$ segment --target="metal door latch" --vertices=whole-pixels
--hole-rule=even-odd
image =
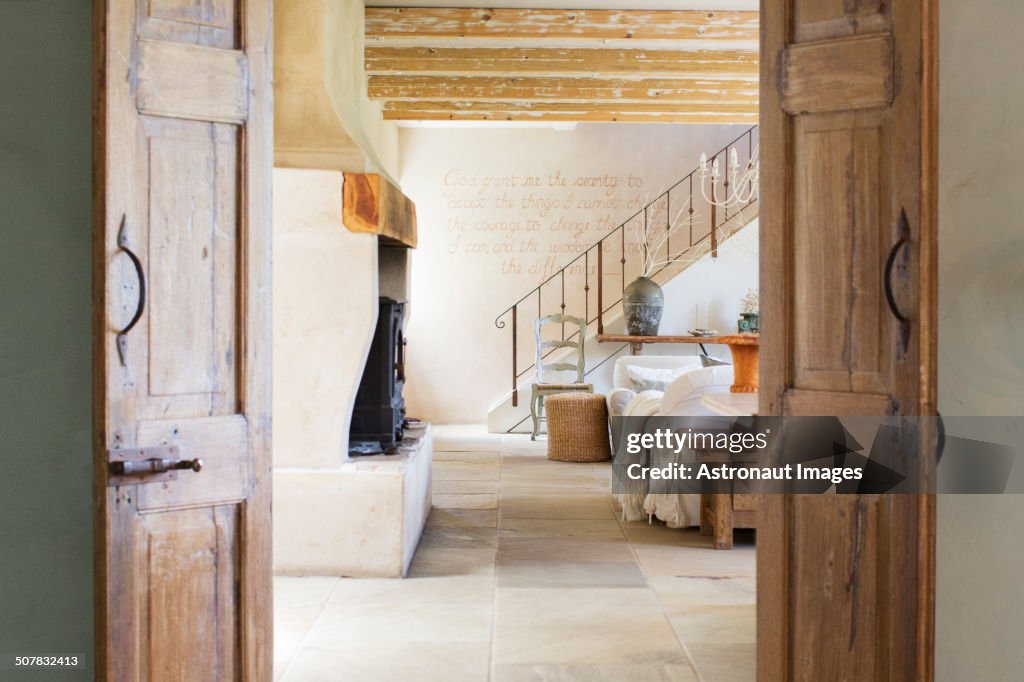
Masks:
[[[156,446],[154,447],[136,448],[108,451],[109,485],[119,485],[173,480],[177,479],[177,471],[190,470],[198,473],[203,467],[203,462],[200,458],[188,459],[179,459],[179,446]]]

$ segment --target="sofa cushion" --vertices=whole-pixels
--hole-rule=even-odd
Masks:
[[[636,366],[627,366],[627,372],[632,390],[638,393],[649,390],[664,391],[668,385],[680,376],[695,369],[691,366],[687,366],[668,368],[659,368]]]
[[[615,360],[613,376],[613,386],[619,388],[632,388],[632,384],[628,375],[628,368],[633,366],[663,369],[681,368],[698,369],[701,365],[699,357],[695,355],[660,356],[652,355],[641,355],[639,356],[622,356]]]
[[[627,405],[636,397],[636,392],[630,389],[622,388],[612,388],[606,396],[609,415],[613,417],[625,414]]]

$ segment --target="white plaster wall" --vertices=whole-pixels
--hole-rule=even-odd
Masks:
[[[494,325],[495,316],[538,284],[543,275],[570,261],[576,254],[548,254],[550,244],[591,244],[696,166],[701,151],[715,152],[746,130],[747,126],[711,126],[583,124],[571,132],[548,129],[401,129],[401,180],[402,190],[416,202],[419,225],[419,248],[413,253],[412,270],[413,313],[408,326],[408,380],[405,394],[410,414],[437,423],[484,423],[488,407],[509,389],[511,343],[509,329],[499,330]],[[535,208],[497,208],[496,200],[506,191],[518,201],[531,192],[539,199],[563,202],[544,216]],[[536,218],[541,229],[506,239],[501,230],[477,230],[476,223],[522,222]],[[564,207],[574,179],[581,177],[619,178],[611,193],[603,187],[577,188],[571,208]],[[519,320],[522,360],[532,355],[532,336],[526,331],[537,313],[524,310]],[[560,216],[569,222],[590,223],[590,228],[580,232],[550,230]],[[578,208],[578,199],[616,199],[616,208]],[[506,178],[517,177],[518,187],[490,187],[477,194],[487,178]],[[448,203],[478,196],[486,198],[484,208],[470,211]],[[502,271],[511,257],[524,267],[520,275]],[[570,186],[550,188],[549,180],[557,172]],[[453,186],[456,177],[478,181],[475,188]],[[528,176],[539,178],[540,186],[527,189],[522,186]],[[453,229],[452,218],[470,222],[464,231]],[[531,238],[537,247],[537,252],[520,251]],[[508,241],[514,253],[495,251]],[[629,175],[644,186],[628,187]],[[545,305],[545,315],[558,311]]]
[[[351,233],[343,226],[341,216],[342,174],[338,171],[274,169],[274,228],[273,303],[274,327],[273,457],[275,467],[335,468],[347,459],[348,437],[352,408],[377,317],[377,237]]]
[[[942,0],[940,23],[940,132],[939,409],[946,415],[1024,415],[1024,359],[1019,350],[1024,317],[1024,231],[1017,202],[1024,179],[1024,127],[1021,123],[1024,99],[1019,66],[1024,62],[1024,44],[1019,37],[1024,21],[1024,4],[1018,0]],[[1024,523],[1024,496],[943,496],[938,499],[936,677],[939,682],[1020,680],[1024,666],[1024,649],[1019,645],[1024,626],[1024,583],[1019,575],[1024,564],[1024,546],[1018,538]],[[1019,443],[1019,434],[987,433],[985,438]]]

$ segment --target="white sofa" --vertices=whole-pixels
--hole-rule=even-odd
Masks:
[[[727,393],[733,381],[733,367],[729,365],[714,365],[703,368],[700,356],[631,356],[619,358],[616,362],[613,377],[614,388],[606,394],[610,417],[680,416],[697,417],[714,417],[718,415],[704,406],[700,399],[705,395],[713,393]],[[652,516],[656,516],[670,526],[675,528],[699,525],[700,495],[649,494],[644,492],[618,494],[624,520],[633,521]],[[674,370],[679,374],[669,382],[663,391],[653,390],[636,391],[635,378],[656,380],[659,370]],[[621,436],[619,420],[612,419],[613,444],[617,447]]]

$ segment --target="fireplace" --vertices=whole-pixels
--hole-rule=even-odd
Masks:
[[[406,424],[403,394],[404,378],[404,345],[403,326],[406,303],[382,295],[379,300],[379,315],[369,354],[356,397],[351,425],[350,448],[351,454],[378,454],[392,448],[401,441]]]

